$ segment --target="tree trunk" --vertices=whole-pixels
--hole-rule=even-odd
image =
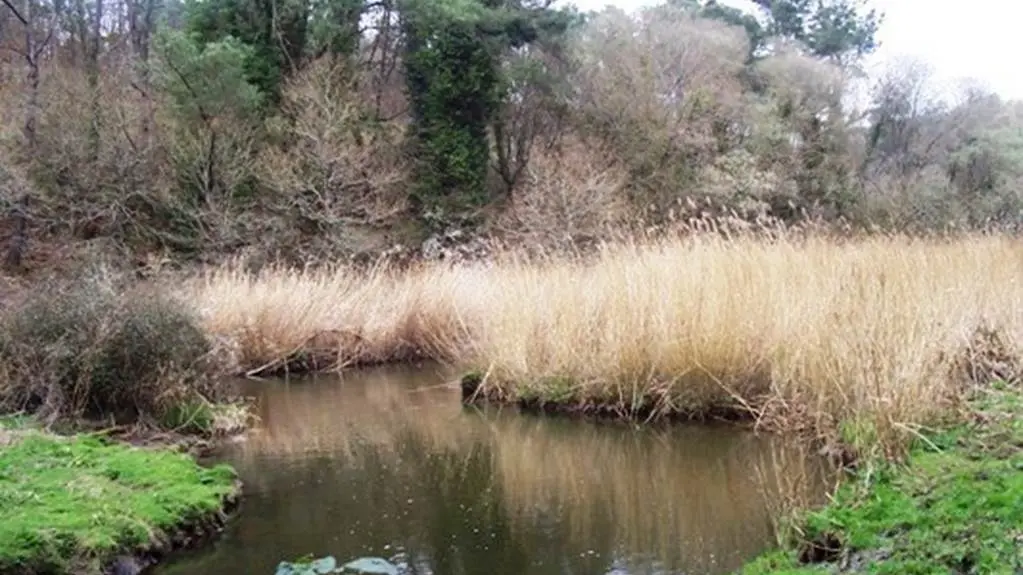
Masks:
[[[102,119],[101,114],[101,92],[99,83],[100,71],[100,57],[103,31],[102,27],[104,0],[95,0],[95,6],[93,28],[90,40],[89,59],[88,64],[89,82],[92,99],[91,105],[92,113],[90,132],[91,149],[93,154],[93,162],[98,159],[102,142],[100,141],[101,123]]]
[[[137,70],[137,87],[143,99],[144,113],[141,119],[140,126],[141,141],[143,146],[148,148],[151,143],[151,135],[152,127],[155,121],[155,108],[152,101],[151,92],[149,63],[150,41],[152,31],[156,0],[128,0],[130,38],[132,43],[133,52],[139,63]]]
[[[36,11],[34,0],[25,0],[25,34],[24,55],[27,66],[27,72],[26,76],[28,88],[28,92],[23,131],[26,143],[30,151],[34,151],[36,144],[36,128],[39,104],[39,87],[40,75],[38,59],[41,52],[35,29]]]

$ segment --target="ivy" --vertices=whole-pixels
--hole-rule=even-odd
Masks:
[[[490,155],[489,128],[502,109],[507,91],[501,68],[502,58],[508,50],[537,40],[543,32],[564,31],[569,21],[567,15],[545,9],[529,9],[520,3],[497,0],[410,0],[403,8],[405,43],[405,75],[413,115],[412,152],[416,166],[415,187],[412,191],[413,204],[423,212],[451,212],[478,207],[491,200],[487,182]]]

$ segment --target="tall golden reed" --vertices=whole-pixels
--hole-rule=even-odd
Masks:
[[[785,427],[799,425],[826,435],[856,428],[883,443],[940,414],[963,395],[963,360],[976,352],[978,332],[996,332],[1015,358],[1023,335],[1023,242],[1003,236],[970,236],[952,240],[875,237],[840,242],[821,238],[731,239],[704,235],[655,243],[625,243],[607,248],[594,258],[527,260],[503,253],[493,264],[421,266],[405,273],[382,270],[359,273],[344,268],[302,272],[272,270],[253,277],[234,269],[216,270],[186,288],[186,296],[197,305],[210,332],[233,343],[241,370],[271,365],[299,349],[316,347],[346,364],[406,359],[416,353],[487,373],[486,390],[499,397],[568,400],[579,406],[650,407],[657,413],[703,413],[716,408],[747,409],[764,421]]]

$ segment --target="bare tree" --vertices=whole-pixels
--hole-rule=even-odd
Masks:
[[[568,119],[566,97],[559,88],[567,65],[564,61],[538,47],[528,47],[508,56],[505,63],[509,85],[508,96],[501,113],[492,125],[494,148],[492,167],[499,177],[507,194],[513,193],[537,148],[543,153],[548,154],[555,152]]]
[[[866,175],[868,170],[876,174],[884,172],[905,179],[934,161],[934,156],[941,141],[947,134],[948,123],[937,121],[947,113],[943,102],[935,97],[932,83],[932,70],[926,65],[916,60],[905,60],[889,68],[876,84],[874,91],[871,125],[867,138],[861,175]]]
[[[150,56],[152,32],[154,23],[157,0],[127,0],[128,24],[132,50],[138,61],[137,71],[133,86],[140,94],[143,100],[145,109],[141,121],[140,129],[142,145],[148,147],[150,142],[152,126],[154,122],[155,110],[151,92]]]
[[[99,151],[102,144],[100,140],[101,106],[100,75],[100,57],[102,48],[104,0],[94,0],[93,23],[88,53],[88,77],[92,100],[92,114],[90,128],[91,147],[95,160],[99,155]]]
[[[46,9],[34,0],[24,0],[21,11],[9,0],[2,1],[21,23],[24,29],[24,44],[14,50],[24,58],[26,66],[26,82],[28,90],[23,131],[26,143],[30,150],[36,147],[36,129],[39,112],[40,61],[53,37],[54,29],[51,16]]]

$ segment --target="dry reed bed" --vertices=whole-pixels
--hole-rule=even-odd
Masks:
[[[698,415],[716,409],[745,410],[772,424],[831,434],[853,429],[870,441],[891,439],[945,411],[962,396],[967,370],[994,351],[1014,361],[1023,337],[1023,243],[1008,237],[976,236],[948,240],[878,237],[839,242],[822,238],[740,239],[703,236],[650,244],[622,244],[605,249],[596,258],[528,261],[507,253],[488,266],[422,266],[407,272],[380,270],[358,273],[346,269],[294,272],[274,270],[252,277],[234,269],[215,270],[184,290],[199,309],[209,331],[232,343],[240,370],[256,369],[305,355],[330,356],[345,364],[399,360],[419,354],[487,373],[484,389],[492,398],[547,401],[584,408]],[[998,338],[977,339],[980,333],[998,334]],[[997,343],[1002,349],[982,349]]]

